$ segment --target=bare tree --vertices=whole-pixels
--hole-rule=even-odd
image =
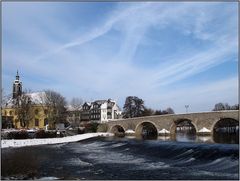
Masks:
[[[156,110],[154,114],[155,115],[162,115],[162,111],[160,110]]]
[[[215,105],[213,111],[216,111],[225,110],[225,107],[223,103],[218,103],[216,104]]]
[[[78,98],[72,98],[71,102],[70,100],[70,104],[75,110],[79,110],[81,107],[84,101],[82,100],[84,99]]]
[[[239,104],[234,104],[236,105],[231,106],[231,110],[239,110]]]
[[[31,110],[33,102],[32,103],[31,95],[30,97],[27,93],[27,91],[26,91],[22,93],[23,94],[17,97],[17,98],[13,100],[15,109],[18,119],[18,120],[20,123],[21,127],[25,127],[24,128],[29,126],[29,122],[33,119],[34,115],[33,116],[33,111]]]
[[[174,110],[172,108],[168,107],[166,110],[167,113],[170,114],[174,114]]]
[[[236,105],[231,106],[227,103],[225,103],[225,104],[220,102],[220,103],[215,104],[214,109],[211,111],[215,111],[228,110],[238,110],[239,108],[239,104],[234,104]]]
[[[47,108],[47,116],[49,123],[53,125],[53,124],[58,123],[64,123],[66,120],[66,110],[65,105],[66,107],[66,101],[64,97],[59,93],[51,90],[45,90],[43,95],[42,96],[42,103],[43,107]]]
[[[154,115],[158,115],[171,114],[175,114],[173,109],[169,107],[170,108],[168,108],[165,110],[156,110],[154,114]]]
[[[141,116],[150,116],[154,115],[154,110],[150,108],[144,108],[143,115]]]

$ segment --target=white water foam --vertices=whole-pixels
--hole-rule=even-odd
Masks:
[[[69,165],[80,166],[84,166],[82,167],[87,166],[92,166],[93,164],[80,160],[82,159],[77,158],[73,158],[69,160],[65,163]]]
[[[115,148],[123,146],[127,144],[128,143],[118,143],[114,144],[109,147],[114,148]]]
[[[40,180],[58,180],[60,178],[54,177],[48,176],[50,177],[42,177],[38,179]]]

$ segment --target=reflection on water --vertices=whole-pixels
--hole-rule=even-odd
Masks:
[[[213,136],[209,135],[199,135],[187,133],[177,133],[174,135],[170,135],[160,136],[159,135],[157,139],[163,141],[171,141],[169,140],[180,142],[194,142],[211,143],[216,143],[233,144],[239,144],[239,134],[231,134],[227,133],[223,134],[214,134]]]
[[[134,139],[135,138],[140,140],[143,139],[155,140],[166,141],[189,142],[193,142],[210,143],[215,143],[234,144],[239,144],[239,134],[237,133],[232,134],[228,133],[222,133],[216,134],[216,132],[213,136],[211,135],[196,135],[196,133],[184,132],[178,132],[174,135],[160,135],[156,137],[150,137],[144,136],[146,137],[140,136],[137,137],[133,136],[126,136],[126,138]]]
[[[187,132],[179,132],[177,133],[176,134],[176,141],[183,142],[195,142],[196,140],[196,134],[195,133]]]
[[[239,133],[235,133],[221,132],[216,132],[215,134],[214,132],[213,138],[214,142],[219,143],[237,144],[239,144]]]
[[[213,138],[212,140],[212,136],[197,136],[193,134],[193,135],[188,134],[184,134],[180,133],[182,134],[170,135],[160,136],[159,135],[157,139],[163,141],[170,141],[187,142],[197,142],[210,143],[214,143]]]
[[[156,139],[163,141],[170,141],[171,139],[171,137],[169,136],[158,136],[158,138]]]
[[[197,139],[198,142],[210,143],[214,143],[212,136],[198,136]]]

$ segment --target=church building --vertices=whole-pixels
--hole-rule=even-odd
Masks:
[[[53,128],[53,125],[48,125],[48,118],[49,108],[48,110],[44,104],[44,102],[45,92],[24,93],[22,90],[22,82],[20,81],[20,77],[18,72],[17,70],[16,78],[13,83],[13,85],[12,96],[8,98],[4,104],[2,106],[2,128],[27,128],[31,129],[34,128],[38,129],[41,128],[45,129],[52,126]],[[24,109],[23,107],[24,101],[26,102],[26,97],[31,103],[29,104],[29,108],[27,108],[27,103]],[[25,121],[19,121],[22,119],[28,119]]]

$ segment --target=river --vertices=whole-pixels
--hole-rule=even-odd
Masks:
[[[186,139],[186,137],[175,138],[176,140],[160,137],[156,140],[147,140],[137,139],[133,137],[117,138],[113,136],[108,138],[93,138],[80,142],[51,145],[46,145],[27,147],[2,149],[2,179],[65,179],[69,180],[74,179],[86,179],[91,180],[95,179],[108,180],[135,179],[139,180],[166,179],[187,179],[191,180],[196,179],[216,179],[222,180],[239,179],[239,144],[233,144],[213,143],[205,139],[205,142],[198,139]]]

